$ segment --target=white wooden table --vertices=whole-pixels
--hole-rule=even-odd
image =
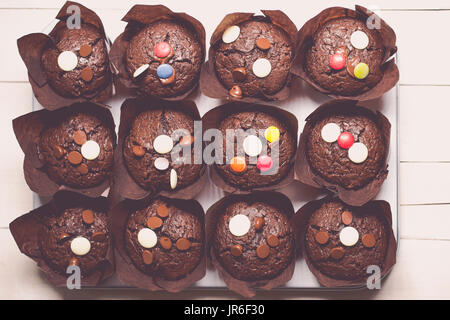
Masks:
[[[257,298],[278,299],[329,298],[420,299],[450,299],[450,131],[449,127],[450,109],[450,73],[448,32],[450,28],[450,0],[374,0],[357,2],[368,7],[376,6],[380,9],[379,13],[396,31],[400,57],[399,117],[400,181],[399,247],[397,264],[392,272],[382,284],[382,290],[350,292],[275,292],[258,294]],[[0,38],[2,42],[0,49],[0,148],[1,152],[0,181],[0,299],[45,299],[78,298],[119,299],[142,298],[147,299],[206,298],[217,299],[239,297],[226,291],[191,291],[178,294],[154,293],[137,290],[78,290],[55,289],[47,283],[33,261],[20,253],[8,229],[8,224],[15,218],[32,209],[32,195],[25,182],[22,169],[23,155],[13,134],[11,119],[31,111],[31,88],[27,80],[26,69],[17,51],[16,40],[22,35],[41,31],[55,16],[64,1],[52,0],[0,0]],[[260,9],[280,9],[285,11],[300,29],[304,22],[326,7],[339,5],[352,8],[355,2],[322,0],[311,3],[297,1],[294,9],[292,0],[218,1],[212,6],[212,1],[192,0],[190,6],[205,6],[205,15],[195,17],[203,22],[207,20],[217,24],[226,13],[237,11],[255,12]],[[83,0],[83,4],[96,11],[103,21],[108,35],[113,39],[122,31],[125,25],[120,19],[136,1]],[[160,1],[137,1],[142,4],[154,4],[163,3],[175,11],[184,11],[184,1],[177,0]],[[212,30],[207,30],[208,41]]]

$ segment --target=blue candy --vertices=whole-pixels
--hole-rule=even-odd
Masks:
[[[161,64],[157,69],[157,74],[159,78],[163,79],[167,79],[171,77],[173,73],[173,67],[168,64]]]

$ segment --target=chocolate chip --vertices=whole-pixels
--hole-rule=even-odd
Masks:
[[[256,40],[256,44],[258,48],[262,50],[266,50],[270,49],[271,45],[270,41],[268,39],[264,38],[260,38]]]
[[[159,241],[160,241],[161,247],[167,250],[170,250],[172,246],[172,242],[171,239],[165,236],[164,236],[162,237],[161,237]]]
[[[87,67],[81,71],[81,76],[82,80],[87,81],[85,82],[90,82],[93,78],[93,72],[91,68]]]
[[[69,239],[70,235],[64,232],[62,233],[58,236],[58,240],[59,242],[63,242]]]
[[[157,214],[162,218],[164,218],[168,216],[169,212],[168,208],[166,207],[168,206],[163,205],[159,205],[156,210]]]
[[[243,250],[242,246],[238,244],[234,245],[233,245],[230,250],[232,255],[236,257],[240,256],[242,254]]]
[[[315,240],[320,244],[322,245],[328,242],[329,238],[329,236],[327,232],[325,231],[318,231],[315,236]]]
[[[54,154],[57,159],[61,159],[66,153],[66,150],[61,147],[62,146],[56,145],[54,147]]]
[[[83,222],[89,225],[93,223],[94,223],[94,212],[92,210],[86,209],[88,210],[83,210],[82,215]]]
[[[73,257],[69,262],[69,266],[79,266],[79,260],[77,258]]]
[[[277,236],[272,234],[267,237],[267,242],[270,247],[276,247],[279,243],[278,237]]]
[[[79,145],[82,145],[87,141],[87,137],[84,131],[80,130],[77,130],[73,135],[74,142]]]
[[[240,87],[236,85],[232,87],[229,92],[230,96],[231,96],[235,98],[241,99],[242,97],[242,91]]]
[[[191,243],[188,239],[184,238],[179,238],[176,243],[176,247],[181,251],[183,251],[187,250],[191,247]]]
[[[79,152],[75,151],[70,151],[68,155],[68,159],[71,164],[76,165],[80,164],[82,161],[82,156]]]
[[[270,249],[268,245],[266,244],[262,244],[264,245],[260,245],[256,250],[256,253],[259,258],[264,259],[269,255]]]
[[[151,265],[153,262],[153,253],[147,250],[144,250],[142,254],[144,264],[149,265]]]
[[[375,237],[371,234],[364,234],[362,237],[362,242],[364,246],[368,248],[372,248],[376,243],[376,241]]]
[[[153,216],[155,217],[150,217],[147,221],[147,226],[151,229],[156,229],[162,226],[163,222],[159,217],[157,217]]]
[[[89,169],[87,165],[83,163],[82,163],[77,167],[78,173],[79,171],[82,175],[86,175],[89,171]]]
[[[258,217],[257,219],[256,217],[255,224],[255,230],[260,231],[264,227],[265,223],[265,222],[264,218],[260,217]]]
[[[360,63],[360,59],[357,57],[353,57],[349,59],[348,58],[347,65],[347,71],[349,75],[355,78],[354,71],[355,67]]]
[[[342,217],[342,222],[346,225],[350,225],[352,222],[352,217],[353,219],[352,213],[348,211],[344,211],[342,214],[341,219]]]
[[[80,48],[79,52],[81,57],[86,57],[90,55],[92,51],[92,47],[88,44],[83,44]]]
[[[105,240],[106,238],[106,234],[104,232],[98,231],[99,232],[95,232],[92,236],[92,240],[94,241],[101,242]]]
[[[241,67],[237,68],[235,68],[232,72],[232,76],[234,81],[239,82],[241,82],[245,80],[246,76],[246,72],[245,68]]]
[[[333,259],[337,260],[341,259],[344,255],[344,249],[341,247],[336,247],[331,250],[330,255]]]
[[[133,150],[132,148],[134,155],[137,155],[135,156],[140,157],[144,156],[145,152],[145,149],[141,146],[133,146]]]

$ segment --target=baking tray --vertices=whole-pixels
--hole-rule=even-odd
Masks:
[[[381,112],[389,119],[391,124],[390,147],[388,162],[389,174],[380,191],[375,199],[386,200],[391,205],[392,215],[392,225],[395,237],[398,241],[398,213],[399,209],[398,192],[398,169],[399,165],[398,146],[398,84],[394,88],[376,100],[362,102],[359,104]],[[294,79],[290,99],[280,102],[271,102],[266,104],[277,106],[290,112],[297,117],[299,124],[298,136],[302,132],[305,122],[305,118],[324,102],[331,100],[328,96],[317,92],[300,79]],[[284,285],[273,290],[281,291],[298,290],[347,290],[356,288],[328,288],[322,287],[308,268],[304,259],[298,258],[292,279]],[[277,190],[287,196],[291,201],[296,211],[306,203],[324,197],[325,193],[294,180],[292,184]],[[206,212],[209,207],[225,195],[223,191],[218,188],[208,179],[204,188],[195,199],[201,204]],[[206,276],[189,289],[227,290],[226,286],[214,269],[208,267]],[[197,90],[188,98],[196,103],[201,116],[211,109],[224,103],[224,101],[207,97],[203,95]],[[127,97],[118,95],[104,102],[110,106],[116,126],[116,131],[118,130],[120,117],[120,106]],[[131,288],[121,283],[115,275],[97,287],[106,289]],[[33,193],[33,207],[36,208],[48,202],[50,199]],[[33,94],[32,99],[32,111],[43,109]],[[207,34],[207,42],[211,32],[215,29],[215,25],[204,23]],[[54,27],[54,21],[44,28],[43,32],[47,33]],[[201,19],[202,15],[187,8],[190,14]],[[305,21],[296,21],[298,28]],[[398,52],[394,58],[398,66]]]

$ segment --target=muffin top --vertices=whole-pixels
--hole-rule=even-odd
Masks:
[[[161,277],[168,280],[176,280],[184,277],[196,268],[204,254],[204,226],[198,215],[187,211],[166,200],[160,198],[151,202],[147,207],[134,212],[130,216],[126,225],[124,242],[126,249],[134,265],[145,274]]]
[[[332,278],[346,280],[362,280],[368,276],[367,269],[370,265],[375,265],[383,269],[388,243],[388,228],[386,222],[380,218],[377,212],[370,212],[362,207],[350,207],[337,200],[331,200],[324,203],[311,216],[306,226],[305,241],[306,252],[313,265],[324,274]]]
[[[277,208],[264,202],[250,202],[238,201],[229,205],[222,214],[220,214],[216,223],[212,247],[219,262],[227,272],[237,279],[245,281],[266,280],[274,278],[287,268],[294,257],[294,238],[292,229],[289,223],[289,218]]]
[[[52,88],[62,96],[69,97],[77,97],[94,95],[105,88],[112,80],[109,64],[108,52],[104,36],[99,30],[90,24],[82,23],[80,29],[68,29],[63,22],[52,35],[54,46],[53,44],[45,49],[41,58],[41,62],[48,81]]]
[[[296,149],[295,141],[295,137],[285,123],[271,114],[266,112],[252,111],[233,113],[221,121],[219,128],[223,137],[223,164],[216,164],[219,173],[228,184],[243,189],[249,189],[273,185],[281,181],[288,173],[293,163]]]
[[[127,49],[126,56],[126,68],[130,76],[138,87],[138,90],[141,95],[153,96],[164,98],[176,97],[182,95],[191,89],[197,84],[200,74],[200,70],[204,57],[204,53],[197,37],[192,28],[184,24],[175,21],[167,20],[159,20],[147,26],[138,32],[131,40]]]
[[[42,217],[44,227],[39,235],[39,245],[43,256],[47,263],[60,273],[66,274],[67,267],[71,265],[76,265],[80,267],[83,276],[89,275],[101,267],[101,263],[106,259],[111,240],[108,228],[107,216],[105,212],[100,212],[96,209],[83,207],[75,207],[62,210],[62,212]]]
[[[274,95],[287,85],[290,79],[289,75],[294,49],[287,33],[276,25],[266,21],[254,20],[249,20],[226,29],[221,40],[216,43],[216,54],[212,57],[217,75],[222,84],[230,91],[230,96],[235,98],[252,97],[267,95]]]
[[[200,176],[203,164],[194,164],[194,146],[193,142],[194,130],[194,119],[189,115],[181,111],[170,109],[157,109],[140,112],[135,118],[123,145],[123,155],[125,164],[131,176],[145,190],[153,189],[170,190],[180,189],[189,185],[196,181]]]
[[[316,84],[333,94],[348,96],[358,95],[374,87],[381,79],[383,75],[382,66],[384,54],[385,50],[379,33],[374,29],[370,29],[366,26],[365,22],[354,18],[344,17],[329,20],[318,29],[313,38],[312,45],[306,56],[305,69]]]
[[[38,151],[39,157],[45,164],[45,168],[49,177],[58,184],[62,184],[76,188],[84,188],[93,187],[101,183],[110,176],[113,164],[113,157],[116,140],[115,133],[111,127],[107,125],[104,121],[95,115],[90,113],[72,111],[59,114],[49,126],[42,131],[38,146]]]
[[[374,120],[375,116],[371,111],[358,107],[354,107],[350,110],[342,111],[329,109],[325,116],[307,122],[304,132],[307,132],[306,145],[306,156],[311,168],[326,180],[349,189],[357,189],[364,186],[374,179],[385,164],[386,155],[388,151],[387,144],[378,125]]]

